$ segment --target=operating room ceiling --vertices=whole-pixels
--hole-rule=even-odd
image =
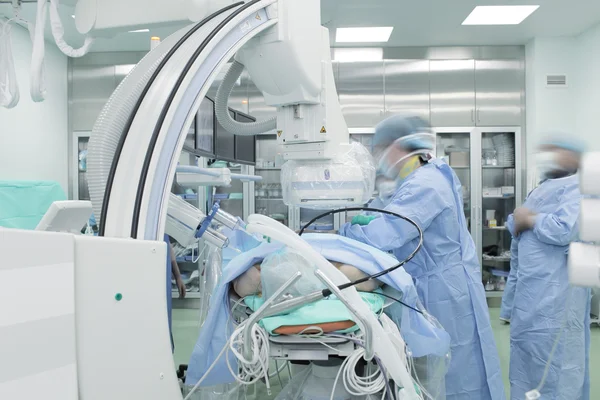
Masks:
[[[393,26],[394,30],[389,42],[384,46],[435,46],[458,45],[513,45],[524,44],[535,37],[550,37],[578,35],[600,21],[600,0],[322,0],[322,22],[331,30],[332,46],[338,46],[335,42],[335,27]],[[476,5],[525,5],[537,4],[541,7],[520,25],[502,26],[462,26],[461,23]],[[135,51],[148,50],[151,36],[166,37],[179,27],[166,27],[143,33],[125,33],[111,39],[98,39],[92,51]],[[67,40],[75,45],[79,45],[82,41],[74,26],[74,21],[71,17],[73,10],[72,6],[62,5],[61,9]],[[35,18],[35,4],[25,4],[23,14],[24,18]],[[0,14],[10,14],[11,10],[10,5],[1,4]],[[357,46],[349,43],[342,46]],[[50,37],[49,28],[46,35]]]

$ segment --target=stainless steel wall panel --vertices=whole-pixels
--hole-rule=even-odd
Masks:
[[[430,62],[430,90],[431,124],[438,127],[443,126],[451,127],[454,126],[471,126],[475,124],[475,97],[474,60],[434,60]]]
[[[349,127],[372,127],[382,120],[384,116],[384,69],[383,62],[371,62],[339,63],[339,74],[338,93],[343,113]]]
[[[70,109],[72,125],[71,132],[76,131],[91,131],[95,122],[104,106],[116,87],[115,70],[115,66],[96,66],[86,65],[75,68],[72,73],[72,97],[70,100]]]
[[[386,116],[402,113],[419,116],[428,121],[430,120],[430,94],[429,71],[429,61],[425,60],[386,60],[384,65],[385,77],[385,106]]]
[[[523,63],[519,60],[475,60],[476,109],[476,119],[477,125],[486,126],[517,126],[521,125],[522,108],[524,93]]]

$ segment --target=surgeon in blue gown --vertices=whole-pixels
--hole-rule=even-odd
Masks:
[[[429,154],[435,146],[435,137],[425,122],[417,117],[394,116],[379,124],[374,135],[374,155],[380,169],[388,178],[396,180],[397,190],[385,209],[413,219],[424,231],[424,246],[413,260],[404,267],[413,278],[419,295],[425,307],[441,324],[451,337],[451,360],[446,379],[446,398],[450,400],[470,400],[505,399],[500,363],[492,331],[476,248],[468,231],[463,209],[463,199],[459,180],[451,168],[442,160],[432,158]],[[367,221],[366,226],[359,223],[343,225],[340,234],[363,242],[385,251],[392,251],[398,260],[404,260],[418,245],[418,234],[415,228],[404,220],[385,215]]]
[[[542,184],[530,193],[523,206],[519,208],[508,218],[507,225],[518,248],[518,266],[513,307],[510,320],[511,355],[510,366],[511,399],[524,399],[527,392],[537,388],[542,380],[546,366],[549,361],[548,373],[540,393],[543,400],[586,400],[590,398],[588,362],[590,339],[590,289],[570,286],[568,274],[568,245],[577,238],[581,197],[577,172],[581,153],[585,147],[571,140],[545,140],[539,155],[538,166]],[[558,342],[551,361],[549,356],[558,337]]]

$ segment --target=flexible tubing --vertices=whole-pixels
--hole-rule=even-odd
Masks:
[[[229,113],[228,105],[228,101],[232,91],[236,83],[240,77],[244,69],[244,65],[235,60],[226,74],[217,92],[215,100],[215,113],[220,124],[225,130],[236,135],[245,136],[252,136],[273,130],[277,128],[277,121],[276,117],[271,118],[266,120],[248,123],[242,123],[234,120]]]
[[[0,75],[0,106],[9,109],[13,108],[19,103],[20,95],[15,69],[14,60],[12,53],[11,32],[12,27],[10,26],[11,20],[6,22],[0,21],[0,73],[3,75]]]
[[[88,35],[85,38],[84,44],[79,49],[75,49],[66,43],[64,39],[64,29],[58,12],[59,0],[50,0],[50,11],[51,31],[58,47],[65,55],[74,58],[82,57],[89,52],[90,48],[94,41],[94,38]],[[46,0],[37,0],[40,2],[46,2]]]
[[[30,70],[30,96],[34,102],[41,102],[45,100],[46,90],[44,65],[45,49],[45,42],[44,33],[48,7],[46,0],[38,0],[35,28],[35,33],[33,39],[33,49]]]
[[[188,27],[168,37],[154,50],[146,55],[120,84],[111,96],[101,112],[93,128],[89,143],[88,162],[88,185],[95,218],[99,223],[102,217],[101,213],[105,190],[112,163],[122,132],[137,101],[155,70],[170,49],[189,28]]]

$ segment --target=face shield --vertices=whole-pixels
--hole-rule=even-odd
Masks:
[[[428,132],[419,132],[413,134],[401,137],[396,140],[391,144],[387,146],[377,146],[374,150],[374,157],[376,164],[383,175],[390,179],[395,179],[402,169],[405,161],[416,155],[420,155],[429,154],[434,148],[436,139],[435,134]],[[393,156],[394,149],[398,155]]]

